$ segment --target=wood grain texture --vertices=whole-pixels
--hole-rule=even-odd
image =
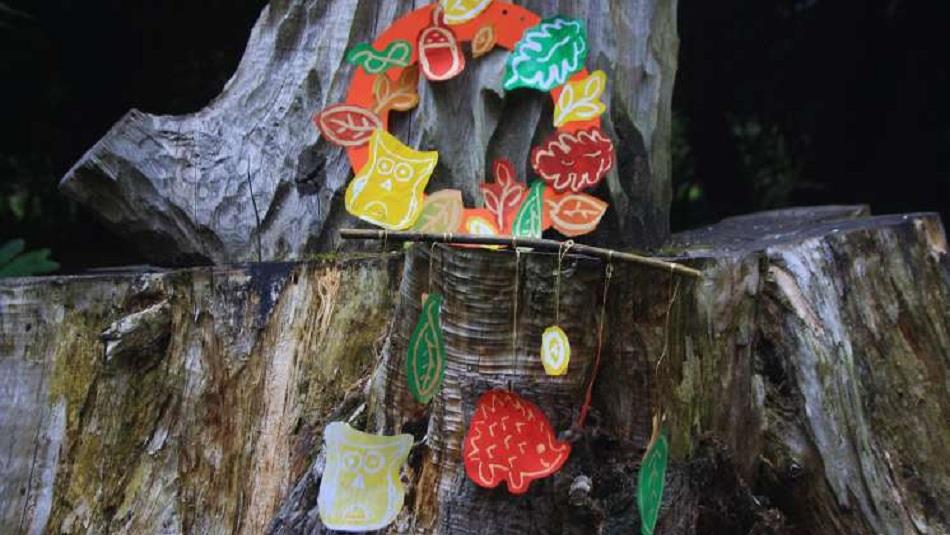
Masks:
[[[507,530],[564,533],[628,533],[640,524],[635,504],[637,472],[657,410],[669,416],[671,459],[657,533],[815,533],[819,534],[940,533],[950,531],[950,437],[946,423],[950,408],[950,263],[943,226],[934,213],[870,217],[861,206],[790,210],[748,216],[677,236],[671,255],[708,273],[704,280],[676,279],[634,266],[617,263],[608,296],[604,358],[587,427],[575,440],[571,459],[557,475],[534,483],[524,498],[477,487],[465,478],[458,450],[474,402],[485,389],[508,385],[540,405],[562,436],[577,416],[589,368],[605,266],[597,259],[572,256],[565,259],[561,316],[576,351],[567,377],[547,378],[536,358],[540,334],[552,319],[554,258],[552,254],[522,253],[516,352],[511,352],[515,257],[511,252],[416,246],[403,255],[347,257],[333,262],[0,281],[0,525],[11,532],[323,533],[315,503],[322,472],[321,431],[325,422],[344,420],[364,430],[413,433],[417,443],[406,467],[407,500],[390,533],[495,533]],[[413,401],[404,384],[404,352],[432,272],[432,289],[446,295],[443,325],[449,362],[444,387],[428,409]],[[126,343],[107,360],[107,345],[125,336]]]
[[[4,533],[260,533],[267,526],[277,505],[310,464],[330,412],[362,385],[390,319],[400,258],[384,256],[370,259],[306,265],[274,264],[163,273],[18,280],[0,282],[0,431],[0,525]],[[115,332],[109,327],[163,302],[170,309],[164,344],[126,344],[114,359],[108,357],[108,345],[127,336],[136,342],[140,336]]]
[[[355,222],[342,208],[341,196],[352,174],[345,152],[321,138],[310,120],[314,113],[343,99],[354,68],[343,61],[346,48],[369,39],[418,5],[407,0],[273,0],[261,15],[250,36],[243,60],[221,94],[204,109],[185,116],[157,116],[133,109],[77,162],[62,180],[61,189],[99,215],[111,229],[137,244],[143,256],[160,265],[211,262],[219,264],[253,260],[301,259],[306,253],[335,247],[335,230]],[[617,245],[656,246],[667,238],[670,197],[670,109],[678,45],[675,24],[676,0],[599,0],[567,3],[550,0],[531,0],[519,3],[545,16],[560,13],[586,21],[591,41],[589,67],[609,73],[604,127],[617,143],[618,165],[597,193],[613,205],[595,241]],[[393,131],[411,146],[440,150],[441,160],[429,189],[454,188],[462,190],[468,207],[481,203],[478,187],[493,159],[506,156],[515,162],[523,179],[528,173],[527,157],[532,145],[553,129],[550,96],[521,90],[506,95],[501,88],[506,52],[497,50],[471,63],[462,76],[444,83],[422,85],[420,107],[393,122]]]

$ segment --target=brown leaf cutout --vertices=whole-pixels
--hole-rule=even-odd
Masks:
[[[497,37],[494,24],[488,24],[478,30],[472,40],[472,52],[474,58],[478,58],[487,54],[497,45]]]
[[[415,64],[404,69],[397,80],[393,81],[384,73],[378,74],[374,82],[373,91],[376,102],[374,110],[378,115],[383,115],[390,110],[407,111],[416,107],[419,102],[419,96],[417,90],[419,79],[419,68]]]

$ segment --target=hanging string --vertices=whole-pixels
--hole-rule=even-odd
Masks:
[[[521,251],[515,248],[515,258],[516,258],[514,274],[515,279],[514,284],[513,309],[512,320],[512,358],[515,363],[518,364],[517,351],[518,305],[519,301],[520,285],[520,259]]]
[[[585,395],[585,399],[574,427],[576,431],[580,432],[584,427],[588,413],[592,403],[592,391],[599,372],[601,360],[606,312],[606,305],[609,292],[609,288],[613,273],[614,268],[612,263],[609,259],[606,269],[599,322],[598,327],[597,346],[592,374]]]
[[[670,337],[670,322],[672,310],[677,297],[680,283],[680,279],[676,277],[676,282],[675,287],[673,281],[675,276],[671,268],[670,274],[669,295],[668,307],[666,313],[664,335],[664,344],[663,349],[656,365],[655,374],[658,378],[660,367],[668,353]]]
[[[430,247],[429,256],[428,281],[428,287],[427,294],[432,295],[432,287],[434,275],[434,251],[437,243],[433,242]]]
[[[555,290],[556,310],[556,314],[555,325],[559,325],[560,299],[561,276],[563,259],[574,245],[574,240],[569,240],[559,245],[558,254]]]

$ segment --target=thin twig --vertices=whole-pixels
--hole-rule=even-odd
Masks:
[[[340,239],[375,240],[390,240],[400,242],[433,242],[455,244],[486,245],[499,245],[517,248],[521,247],[552,251],[563,250],[564,242],[553,240],[532,238],[473,235],[469,234],[440,234],[405,232],[393,232],[382,230],[358,229],[340,229]],[[702,272],[696,269],[663,260],[576,243],[571,248],[574,252],[607,260],[614,259],[696,278],[703,278]]]

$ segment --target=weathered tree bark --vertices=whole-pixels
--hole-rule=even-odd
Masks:
[[[537,361],[540,332],[554,321],[556,255],[419,246],[402,255],[367,255],[326,262],[0,282],[0,524],[4,532],[321,533],[315,500],[322,470],[321,433],[327,421],[346,420],[363,429],[413,433],[417,440],[406,471],[409,497],[391,532],[486,533],[492,532],[631,533],[639,523],[635,500],[637,470],[655,412],[666,412],[674,447],[658,533],[942,533],[950,531],[950,378],[950,263],[943,228],[935,214],[869,217],[860,209],[844,207],[759,214],[678,236],[672,255],[706,271],[699,282],[617,262],[609,287],[602,367],[597,379],[591,417],[564,469],[518,498],[473,486],[460,468],[459,443],[477,395],[491,387],[510,387],[541,406],[561,433],[574,422],[591,369],[605,273],[600,260],[568,255],[562,265],[560,323],[570,335],[576,351],[567,377],[548,379]],[[418,315],[420,294],[431,289],[445,294],[443,321],[449,360],[445,386],[428,409],[408,397],[402,377],[407,339]]]
[[[352,174],[345,152],[321,139],[310,120],[314,113],[343,99],[354,68],[342,61],[347,47],[373,39],[376,33],[418,5],[408,0],[274,0],[263,12],[251,34],[242,63],[222,93],[204,109],[190,116],[154,116],[132,109],[64,176],[60,188],[98,214],[111,229],[138,245],[142,255],[158,265],[298,259],[310,252],[334,248],[337,228],[355,223],[338,201]],[[669,235],[671,100],[678,46],[675,24],[676,0],[597,0],[564,4],[550,0],[529,0],[519,3],[545,16],[561,13],[585,20],[591,40],[588,67],[609,73],[605,127],[617,142],[618,165],[597,194],[612,201],[600,240],[618,244],[656,247]],[[460,78],[441,84],[422,84],[421,105],[405,120],[395,122],[394,131],[410,145],[441,151],[440,163],[429,190],[451,187],[462,189],[468,207],[481,202],[477,187],[494,157],[508,156],[528,173],[527,156],[532,144],[552,128],[550,97],[523,91],[507,95],[501,88],[506,52],[499,50],[472,62]]]

